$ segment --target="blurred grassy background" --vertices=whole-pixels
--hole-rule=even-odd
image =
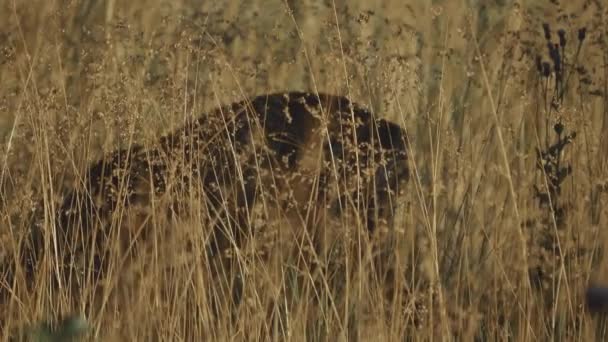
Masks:
[[[581,1],[557,6],[553,1],[425,1],[421,0],[349,1],[328,0],[274,1],[87,1],[0,0],[0,98],[1,220],[0,233],[5,245],[15,247],[15,217],[23,219],[41,199],[52,199],[70,185],[75,172],[103,154],[135,141],[145,144],[181,125],[185,116],[196,116],[218,106],[253,95],[288,90],[319,91],[345,95],[406,127],[412,140],[412,158],[418,170],[404,207],[409,207],[406,231],[416,231],[422,267],[440,282],[450,322],[440,321],[461,337],[528,340],[558,337],[585,340],[596,336],[595,323],[583,313],[581,292],[589,281],[607,280],[606,264],[598,253],[606,242],[606,190],[608,186],[607,49],[607,6],[601,1]],[[580,133],[565,155],[573,170],[561,194],[569,207],[564,229],[538,223],[543,212],[536,203],[533,184],[543,184],[536,167],[536,149],[548,147],[547,135],[558,118],[564,121],[568,130]],[[587,27],[587,37],[577,61],[589,72],[575,74],[561,110],[547,112],[535,57],[547,58],[542,23],[567,30],[569,59],[575,57],[578,28]],[[36,304],[21,298],[5,308],[14,325],[43,317],[51,311],[41,299]],[[538,264],[549,275],[542,291],[531,290],[525,275]],[[555,258],[538,246],[538,236],[548,232],[560,237]],[[432,320],[422,323],[421,338],[438,336]],[[497,135],[495,112],[503,142]],[[8,246],[2,256],[10,259]]]

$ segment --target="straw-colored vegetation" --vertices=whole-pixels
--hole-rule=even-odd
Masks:
[[[41,321],[60,322],[65,315],[80,314],[92,325],[88,335],[103,340],[399,340],[456,339],[469,340],[592,340],[606,337],[603,319],[586,314],[583,293],[588,284],[608,281],[605,261],[608,183],[608,6],[598,0],[560,6],[551,1],[312,1],[101,1],[0,1],[0,338],[4,340]],[[60,243],[69,230],[58,223],[67,195],[82,187],[88,167],[117,150],[156,151],[159,137],[176,131],[189,121],[225,105],[257,95],[294,90],[342,95],[370,109],[375,116],[395,122],[407,132],[409,181],[395,203],[396,215],[369,234],[365,226],[367,211],[345,211],[327,221],[295,223],[263,204],[286,205],[265,183],[259,212],[251,212],[248,228],[254,235],[220,253],[208,253],[209,237],[214,228],[234,221],[213,213],[198,183],[172,177],[166,188],[178,189],[157,200],[150,196],[143,206],[119,204],[91,231],[106,235],[93,244],[72,235],[70,246]],[[307,231],[310,227],[333,236],[320,253]],[[147,213],[144,224],[132,218],[142,212]]]

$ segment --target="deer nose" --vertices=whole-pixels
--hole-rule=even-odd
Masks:
[[[587,307],[590,313],[608,313],[608,287],[589,287],[586,292],[586,301]]]

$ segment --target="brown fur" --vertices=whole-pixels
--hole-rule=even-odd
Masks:
[[[77,241],[89,241],[93,228],[108,226],[111,220],[124,220],[130,228],[120,233],[128,245],[132,239],[146,235],[145,222],[165,204],[168,211],[179,215],[188,211],[180,199],[193,195],[204,199],[211,213],[217,213],[208,250],[213,255],[234,245],[242,246],[247,237],[254,233],[251,228],[255,204],[262,202],[296,226],[309,227],[316,239],[327,235],[322,222],[350,212],[371,233],[382,223],[390,223],[394,216],[395,196],[408,179],[405,133],[398,124],[375,118],[372,113],[343,97],[292,92],[260,96],[224,107],[190,122],[172,134],[162,137],[154,149],[137,146],[116,152],[91,165],[81,184],[64,200],[57,223],[64,244],[71,245]],[[103,247],[105,240],[112,237],[105,228],[100,228],[94,240]]]

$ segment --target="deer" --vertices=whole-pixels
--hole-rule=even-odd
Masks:
[[[345,226],[352,227],[371,237],[381,228],[394,226],[399,196],[403,193],[409,177],[407,132],[399,124],[376,116],[373,112],[344,96],[294,91],[261,95],[223,106],[199,117],[190,118],[178,129],[162,136],[151,146],[135,144],[115,151],[90,164],[61,202],[55,216],[53,243],[66,264],[78,265],[96,275],[102,274],[107,267],[110,242],[118,239],[124,251],[150,236],[153,216],[181,217],[193,214],[187,199],[195,198],[206,213],[205,227],[200,227],[207,259],[235,260],[228,257],[247,245],[257,234],[255,226],[256,207],[263,206],[266,210],[263,222],[275,214],[284,217],[287,226],[304,231],[291,236],[307,237],[316,253],[323,253],[345,232],[331,229],[327,222],[347,216],[353,219]],[[40,246],[45,237],[39,230],[33,239]],[[172,234],[169,229],[162,234]]]

